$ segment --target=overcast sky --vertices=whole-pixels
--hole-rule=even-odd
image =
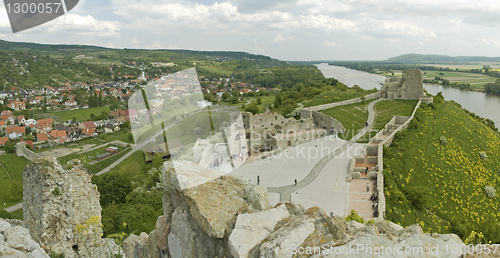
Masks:
[[[78,6],[62,17],[35,28],[13,34],[3,4],[0,8],[0,40],[46,43],[94,45],[117,48],[220,50],[242,51],[266,55],[283,60],[381,60],[407,53],[458,55],[500,56],[500,0],[469,1],[459,0],[400,0],[233,0],[217,2],[208,0],[80,0]]]

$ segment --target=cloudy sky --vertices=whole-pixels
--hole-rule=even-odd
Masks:
[[[119,48],[222,50],[242,51],[265,55],[284,60],[382,60],[405,53],[500,56],[500,1],[494,0],[471,1],[459,0],[292,0],[231,0],[218,2],[209,0],[80,0],[78,6],[67,14],[41,26],[13,34],[11,30],[4,6],[0,6],[0,40],[65,44],[83,44]]]

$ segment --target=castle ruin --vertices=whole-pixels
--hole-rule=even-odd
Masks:
[[[395,77],[391,77],[386,79],[384,84],[380,91],[380,97],[390,99],[418,100],[426,95],[424,91],[422,80],[422,75],[420,69],[410,69],[406,71],[406,72],[404,77],[399,78]]]
[[[287,118],[277,113],[266,113],[253,115],[247,112],[242,112],[243,123],[245,128],[246,138],[248,142],[249,149],[248,151],[250,155],[268,151],[283,150],[288,147],[293,146],[319,138],[332,133],[342,133],[346,130],[337,120],[331,117],[315,111],[306,110],[302,110],[300,119],[298,120],[292,117]]]

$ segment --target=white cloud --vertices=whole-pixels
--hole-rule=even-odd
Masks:
[[[63,32],[67,33],[76,34],[91,35],[100,37],[104,37],[115,36],[120,30],[116,22],[102,20],[98,20],[91,16],[90,15],[84,16],[77,14],[73,14],[70,12],[38,28],[42,29],[46,29],[47,32],[52,33],[59,33]]]
[[[281,33],[277,33],[279,34],[272,40],[275,42],[281,42],[286,41],[291,39],[291,37],[284,36],[283,37]]]
[[[332,47],[336,47],[342,45],[339,43],[334,41],[330,41],[324,40],[323,42],[323,46]]]

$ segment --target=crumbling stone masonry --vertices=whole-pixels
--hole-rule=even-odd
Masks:
[[[249,148],[249,154],[255,154],[266,151],[283,150],[288,147],[310,141],[326,135],[330,132],[332,128],[337,132],[342,132],[345,130],[339,122],[333,118],[314,111],[304,110],[301,113],[301,117],[298,121],[294,117],[288,118],[276,113],[269,113],[252,115],[251,113],[245,112],[241,113],[242,116]]]
[[[426,96],[423,86],[422,79],[422,75],[420,69],[410,69],[405,73],[405,77],[399,78],[393,77],[387,78],[383,86],[380,91],[380,97],[384,98],[393,99],[420,100],[419,99]]]
[[[29,230],[31,236],[48,253],[53,252],[63,254],[67,257],[103,257],[120,254],[121,250],[112,239],[102,239],[101,209],[99,201],[100,196],[96,186],[91,183],[91,177],[79,160],[73,160],[71,164],[72,168],[64,170],[55,158],[48,157],[40,159],[23,172],[23,186],[24,190],[23,203],[23,218],[25,227]]]

